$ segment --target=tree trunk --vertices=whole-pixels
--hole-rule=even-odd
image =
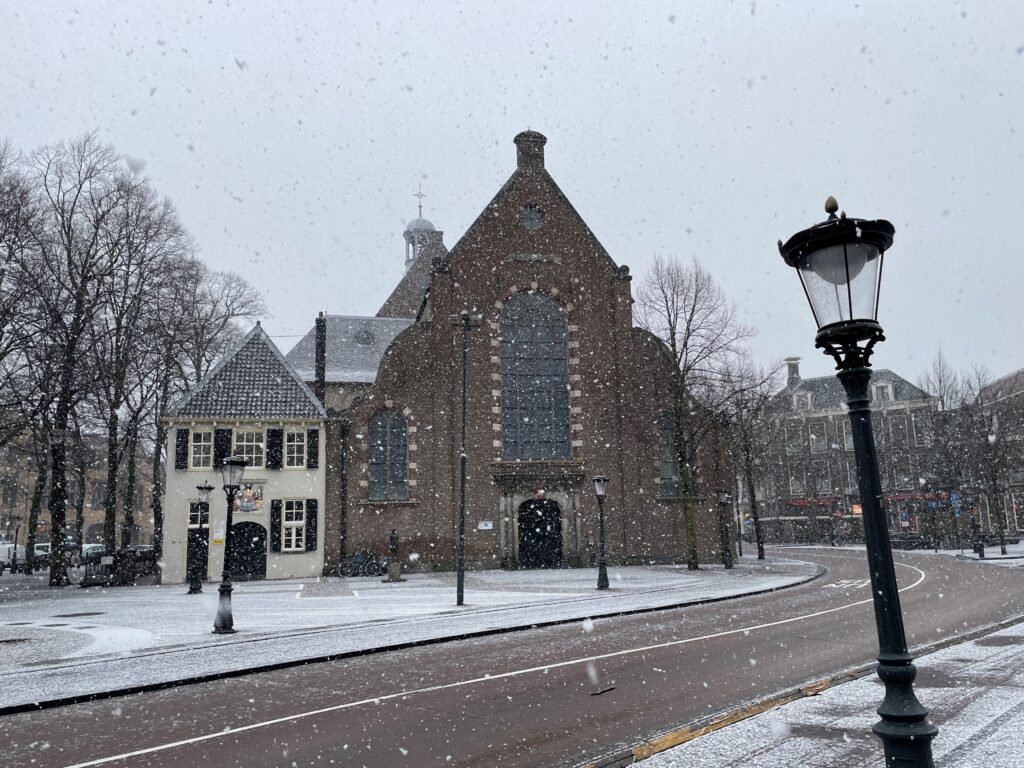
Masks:
[[[137,426],[133,423],[130,427],[127,442],[127,470],[123,517],[121,545],[121,550],[127,550],[129,546],[135,543],[134,538],[136,494],[136,471],[135,452],[137,444],[138,434]]]
[[[699,570],[694,514],[694,493],[690,460],[690,447],[687,440],[684,395],[680,390],[681,386],[677,376],[675,381],[676,391],[675,395],[674,420],[676,451],[682,485],[684,528],[687,564],[688,570]]]
[[[119,417],[116,411],[112,409],[108,418],[107,449],[107,483],[104,507],[104,517],[103,540],[105,552],[108,556],[113,555],[116,547],[116,519],[118,456],[117,450],[119,425]]]
[[[751,514],[754,525],[757,550],[757,560],[765,560],[763,532],[757,502],[755,490],[755,485],[751,471],[746,471]]]
[[[27,573],[32,573],[34,568],[34,553],[37,535],[38,522],[48,476],[47,454],[44,447],[36,450],[36,479],[34,484],[27,530],[25,560]]]
[[[77,494],[75,506],[75,542],[80,550],[84,543],[84,512],[86,485],[86,460],[85,447],[80,422],[76,415],[75,422],[75,448],[76,456],[75,469],[77,477]]]
[[[67,500],[66,485],[66,451],[67,407],[59,408],[54,430],[54,437],[50,451],[51,477],[51,488],[49,504],[51,523],[51,555],[49,581],[49,586],[67,586],[69,582],[67,572],[67,560],[65,548],[66,504]]]

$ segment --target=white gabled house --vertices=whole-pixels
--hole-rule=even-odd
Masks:
[[[193,389],[167,410],[168,464],[164,503],[165,516],[162,580],[165,584],[188,580],[190,559],[200,565],[206,561],[206,578],[219,581],[225,554],[227,500],[222,488],[220,468],[225,457],[238,454],[248,461],[242,485],[234,503],[229,564],[234,579],[251,579],[319,576],[323,570],[325,472],[324,407],[265,333],[258,323]],[[206,512],[200,509],[197,487],[207,482],[214,487]]]

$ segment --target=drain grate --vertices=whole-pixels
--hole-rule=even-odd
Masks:
[[[92,616],[104,615],[104,612],[79,612],[77,613],[73,613],[54,615],[53,618],[72,618]]]

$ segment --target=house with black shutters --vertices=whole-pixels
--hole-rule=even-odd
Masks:
[[[326,414],[320,402],[258,324],[192,390],[167,410],[169,464],[165,489],[164,552],[162,578],[165,583],[186,582],[192,561],[206,568],[206,578],[219,579],[225,556],[227,501],[221,487],[220,467],[225,457],[236,454],[248,460],[242,486],[234,501],[231,548],[226,554],[233,579],[281,578],[319,576],[323,570],[325,468],[323,431]],[[215,487],[206,510],[201,508],[196,487],[208,482]]]

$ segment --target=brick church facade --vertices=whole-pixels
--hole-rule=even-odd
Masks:
[[[401,535],[403,562],[412,569],[453,568],[459,504],[463,334],[466,339],[467,561],[471,567],[550,567],[592,564],[597,554],[598,510],[591,477],[602,472],[610,478],[605,509],[609,563],[680,562],[685,559],[683,512],[678,471],[663,417],[670,410],[672,362],[660,341],[633,325],[630,269],[614,261],[543,166],[546,137],[530,130],[515,137],[518,167],[450,252],[432,223],[418,217],[406,230],[406,274],[375,317],[322,316],[286,359],[327,406],[324,541],[325,570],[361,548],[385,552],[392,528]],[[718,561],[722,546],[716,506],[717,492],[731,486],[729,477],[715,477],[711,461],[699,461],[695,471],[698,549],[702,562]],[[472,317],[467,330],[459,316],[464,310]]]

